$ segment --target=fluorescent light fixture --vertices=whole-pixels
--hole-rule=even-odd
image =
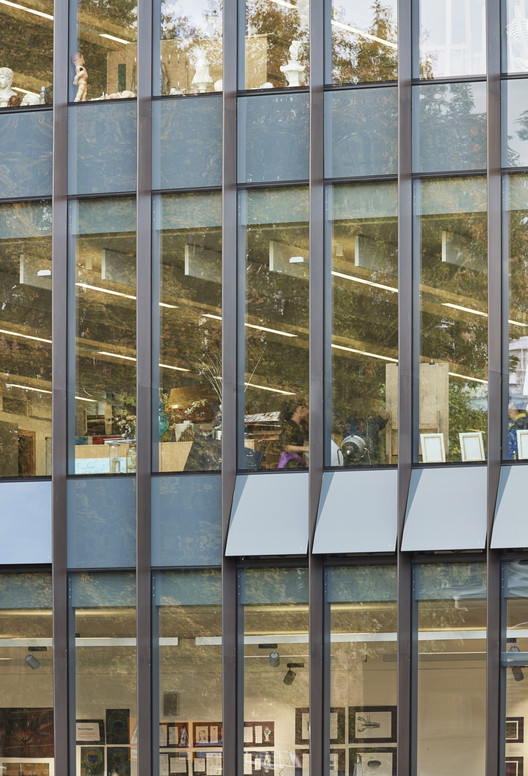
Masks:
[[[52,20],[54,19],[53,15],[48,14],[31,8],[26,7],[17,3],[12,2],[9,0],[0,0],[0,2],[4,5],[28,12],[46,19]]]
[[[201,317],[217,320],[222,320],[222,316],[219,316],[214,314],[210,314],[204,313]]]
[[[112,35],[110,34],[104,33],[100,33],[99,36],[104,38],[118,42],[127,45],[131,42]]]
[[[33,93],[28,90],[23,89],[19,87],[16,87],[12,86],[11,88],[15,91],[20,92],[24,94],[30,94]]]
[[[45,269],[41,270],[38,270],[37,272],[37,276],[40,277],[51,277],[52,273],[50,269]]]
[[[53,340],[39,337],[33,335],[29,335],[9,330],[0,329],[0,334],[5,334],[16,337],[37,341],[46,343],[51,344]]]
[[[449,372],[448,375],[462,380],[466,380],[479,383],[486,385],[488,384],[488,381],[483,379],[460,374],[452,372]]]
[[[255,384],[246,382],[244,384],[245,386],[261,390],[277,393],[283,395],[288,395],[293,396],[296,394],[293,392],[285,391],[283,390]]]
[[[159,306],[162,307],[172,309],[179,309],[178,306],[162,302],[159,302]]]
[[[6,388],[17,388],[29,391],[37,392],[42,393],[50,394],[53,392],[50,390],[37,388],[29,386],[22,385],[20,384],[6,383]]]
[[[245,323],[245,327],[252,328],[254,329],[271,333],[290,338],[297,338],[298,335],[271,328],[253,324]],[[223,317],[212,314],[203,314],[202,317],[207,318],[218,320],[222,320]]]
[[[190,370],[186,368],[183,368],[175,366],[168,365],[160,363],[159,367],[171,370],[185,372],[190,372]]]
[[[336,271],[332,270],[331,275],[338,277],[362,284],[367,285],[384,290],[390,291],[394,293],[399,293],[397,288],[378,283]]]
[[[76,282],[76,286],[86,289],[121,297],[136,300],[136,296],[96,286],[80,282]]]
[[[442,303],[442,305],[450,308],[455,309],[472,314],[488,318],[488,314],[485,312],[461,306],[456,304],[448,303]]]
[[[134,362],[136,362],[136,357],[131,357],[110,352],[106,351],[97,351],[97,354],[102,355],[103,355],[121,360],[126,360]]]
[[[353,27],[347,24],[333,20],[331,21],[332,25],[374,41],[397,50],[397,44],[388,41]]]
[[[289,262],[290,264],[299,263],[304,263],[304,257],[300,256],[293,256],[289,258]]]
[[[527,327],[528,325],[527,323],[524,323],[517,321],[509,319],[508,322],[509,324],[522,327]]]
[[[83,401],[91,403],[96,403],[99,401],[96,399],[90,399],[85,397],[75,396],[75,399],[79,401]]]
[[[332,343],[331,347],[335,349],[346,351],[366,356],[369,356],[378,359],[395,363],[398,363],[398,359],[393,358],[384,356],[379,354],[375,354],[370,352],[339,345]]]

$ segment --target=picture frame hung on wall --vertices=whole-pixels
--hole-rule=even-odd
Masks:
[[[48,762],[25,760],[4,760],[0,761],[0,769],[3,776],[50,776],[50,765],[53,761]]]
[[[524,776],[523,756],[517,756],[513,757],[507,756],[505,763],[505,776]]]
[[[295,709],[295,742],[296,746],[309,746],[309,707],[299,707]]]
[[[189,736],[189,723],[184,722],[167,723],[167,745],[172,748],[177,748],[181,749],[188,748],[191,744]]]
[[[397,748],[359,748],[349,750],[349,776],[363,776],[370,773],[374,773],[378,776],[396,776],[397,768]]]
[[[104,776],[105,772],[105,767],[104,746],[80,746],[80,770],[81,776]]]
[[[185,752],[174,752],[170,753],[160,753],[160,776],[186,776],[189,772],[189,767],[188,754]]]
[[[345,744],[345,722],[346,712],[345,707],[331,707],[330,712],[330,743],[333,745],[338,745]]]
[[[524,429],[522,430],[517,430],[516,433],[517,437],[518,459],[520,460],[524,460],[528,459],[528,430]]]
[[[349,743],[357,744],[366,743],[396,743],[397,706],[354,706],[349,708]]]
[[[252,751],[248,750],[244,751],[243,768],[243,772],[244,776],[252,776],[252,774],[256,774],[258,776],[271,776],[274,772],[274,754],[272,750],[262,750]]]
[[[506,717],[505,726],[505,737],[506,743],[524,743],[524,717]]]
[[[112,746],[107,748],[107,774],[115,774],[115,776],[131,776],[131,764],[130,747],[122,747]]]
[[[222,746],[223,743],[222,738],[222,722],[193,722],[193,747],[201,747]]]
[[[193,776],[222,776],[223,768],[222,751],[201,751],[193,753]]]
[[[481,461],[485,461],[485,455],[483,437],[483,432],[464,432],[459,434],[459,435],[462,462]]]
[[[257,746],[268,747],[273,747],[275,744],[275,729],[273,721],[253,721],[249,722],[244,722],[244,745],[253,747]]]
[[[426,434],[420,434],[420,443],[423,463],[445,463],[445,446],[443,433],[428,433]]]
[[[346,776],[346,749],[332,747],[330,750],[329,776]],[[295,776],[309,776],[309,749],[295,749]]]
[[[130,713],[129,709],[106,709],[106,743],[112,745],[129,744],[129,727]]]
[[[104,720],[76,720],[76,744],[104,744]]]

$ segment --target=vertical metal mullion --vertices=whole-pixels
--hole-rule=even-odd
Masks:
[[[56,776],[65,776],[72,771],[69,766],[74,763],[74,743],[71,730],[68,682],[68,592],[67,561],[67,465],[68,458],[67,421],[67,391],[68,299],[67,295],[68,283],[68,159],[65,150],[68,146],[68,0],[55,0],[54,21],[53,87],[53,175],[52,198],[52,452],[52,536],[53,664],[54,720],[55,737],[54,762]]]
[[[500,2],[487,1],[487,181],[488,249],[488,399],[487,536],[487,698],[486,721],[486,776],[501,772],[502,757],[500,743],[500,677],[501,621],[500,554],[490,548],[501,463],[502,379],[502,328],[503,324],[502,291],[502,244],[501,239],[502,221],[501,142],[501,25]]]
[[[138,0],[137,75],[137,178],[136,223],[136,344],[137,352],[136,399],[137,405],[136,436],[137,446],[136,469],[136,631],[138,747],[137,759],[139,776],[146,776],[156,771],[158,759],[153,757],[152,718],[152,593],[150,568],[151,558],[151,460],[152,440],[151,383],[152,361],[152,210],[151,201],[152,157],[152,110],[153,54],[153,0]]]
[[[412,466],[413,443],[413,249],[412,208],[413,204],[412,175],[412,0],[399,0],[398,5],[398,232],[398,273],[399,295],[398,326],[399,399],[398,414],[398,527],[397,549],[398,643],[397,649],[398,675],[397,774],[411,774],[412,710],[412,660],[412,573],[410,557],[401,551],[405,517]]]
[[[324,58],[325,2],[310,2],[310,146],[309,187],[310,216],[309,231],[310,274],[309,305],[309,390],[310,410],[309,503],[308,510],[309,532],[309,623],[310,689],[310,776],[324,776],[328,769],[329,757],[329,716],[326,712],[324,672],[325,666],[324,643],[324,573],[322,556],[312,554],[324,465],[324,398],[323,394],[324,346],[324,250],[325,246],[324,187]]]
[[[224,0],[223,12],[223,143],[222,200],[222,518],[222,595],[223,741],[224,774],[242,773],[242,754],[240,729],[243,725],[242,683],[238,681],[237,592],[237,572],[235,559],[226,557],[225,553],[237,467],[237,279],[237,229],[233,227],[237,222],[237,142],[238,0]]]

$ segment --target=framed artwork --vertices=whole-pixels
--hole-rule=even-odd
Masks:
[[[104,720],[76,720],[76,744],[95,743],[99,743],[104,744]]]
[[[222,760],[222,752],[197,752],[193,753],[193,774],[200,776],[222,776],[223,765]]]
[[[274,747],[274,721],[264,721],[262,722],[244,722],[244,746],[253,746]]]
[[[168,745],[168,723],[159,723],[159,748],[166,748]]]
[[[129,744],[129,709],[106,709],[106,743],[111,745],[118,744]]]
[[[356,707],[349,707],[349,743],[359,744],[364,742],[379,743],[396,743],[396,706],[358,706]]]
[[[524,743],[524,717],[507,717],[505,724],[505,738],[507,743]]]
[[[420,440],[423,463],[445,463],[445,450],[444,437],[442,433],[429,433],[427,434],[420,434]]]
[[[329,776],[345,776],[346,772],[346,749],[336,748],[332,747],[330,753]],[[309,749],[296,749],[295,754],[295,776],[309,776]]]
[[[257,751],[244,751],[244,761],[243,770],[244,776],[251,776],[251,774],[255,774],[258,776],[271,776],[274,772],[274,755],[272,751],[268,750],[261,750]]]
[[[523,460],[528,459],[528,430],[524,429],[524,430],[516,430],[517,437],[518,457],[519,460]]]
[[[523,757],[506,757],[505,768],[505,776],[523,776]]]
[[[296,746],[309,745],[309,707],[301,708],[295,708],[295,742]]]
[[[50,764],[47,762],[27,762],[23,760],[21,761],[0,761],[0,770],[4,776],[49,776],[50,772]]]
[[[98,747],[82,746],[80,749],[81,776],[104,776],[105,771],[104,752],[104,747]]]
[[[222,746],[222,722],[195,722],[193,725],[193,745],[196,747],[201,747]]]
[[[160,754],[160,776],[185,776],[188,774],[189,766],[187,753],[179,752],[174,753],[164,753]]]
[[[330,744],[345,744],[345,707],[331,707],[330,712]]]
[[[167,729],[168,735],[168,747],[184,748],[188,748],[190,745],[188,727],[188,722],[177,722],[175,723],[168,723]]]
[[[462,461],[484,461],[485,459],[483,436],[483,432],[467,432],[459,434]]]
[[[108,774],[116,774],[116,776],[130,776],[131,771],[130,754],[130,747],[107,747],[107,770]]]
[[[359,773],[361,774],[376,773],[377,776],[396,776],[396,769],[397,765],[396,758],[397,748],[390,749],[386,748],[360,748],[349,750],[349,776],[355,776]]]
[[[2,749],[2,757],[19,759],[32,758],[53,758],[54,752],[53,708],[35,708],[31,709],[17,708],[0,708],[0,728],[3,732]]]

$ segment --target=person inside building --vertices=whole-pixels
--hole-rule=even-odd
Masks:
[[[379,406],[379,402],[374,399],[368,399],[363,407],[351,413],[345,422],[344,437],[359,437],[366,443],[358,460],[347,461],[345,457],[344,465],[376,465],[384,462],[384,453],[380,445],[380,433],[387,424],[389,415],[387,411]]]
[[[517,431],[522,430],[528,430],[528,417],[526,409],[527,405],[526,398],[511,398],[508,407],[509,424],[508,437],[508,458],[511,460],[517,460],[519,456],[518,447]]]
[[[281,452],[278,469],[303,469],[307,467],[307,462],[304,454],[309,452],[308,439],[308,420],[309,410],[307,401],[301,397],[284,402],[280,414],[281,432],[279,438]]]

